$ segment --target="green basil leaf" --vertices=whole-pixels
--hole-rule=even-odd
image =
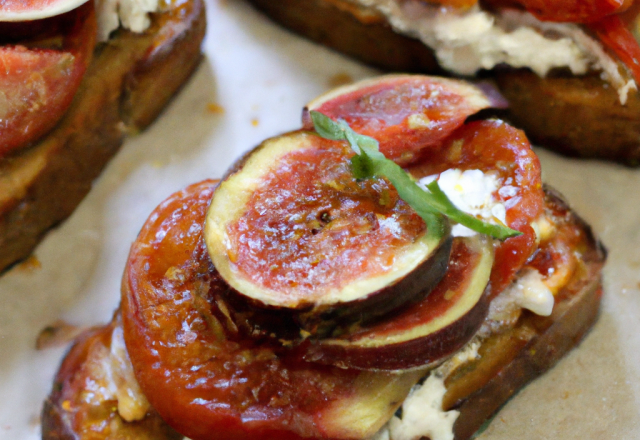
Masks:
[[[373,138],[358,133],[351,129],[344,120],[334,121],[328,117],[316,111],[311,111],[310,115],[317,133],[322,137],[332,140],[346,140],[356,154],[351,160],[351,168],[354,175],[357,179],[372,178],[378,176],[386,178],[396,189],[400,197],[415,210],[425,222],[430,233],[444,233],[446,226],[443,216],[475,231],[502,240],[511,237],[521,235],[522,233],[502,225],[493,224],[483,221],[460,210],[452,203],[441,189],[436,181],[431,182],[427,187],[427,192],[417,184],[406,171],[394,162],[388,159],[379,150],[379,142]]]

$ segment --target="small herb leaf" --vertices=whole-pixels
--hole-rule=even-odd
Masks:
[[[444,234],[446,227],[446,221],[444,216],[477,232],[488,235],[501,240],[522,234],[520,232],[501,225],[491,224],[478,219],[460,210],[451,202],[435,180],[427,185],[427,192],[412,179],[410,175],[394,162],[388,159],[379,150],[379,142],[373,138],[355,132],[344,120],[334,121],[322,113],[311,110],[310,115],[316,131],[321,137],[332,140],[346,140],[356,155],[351,158],[351,168],[354,175],[357,179],[364,179],[378,176],[387,178],[398,192],[399,196],[416,211],[425,222],[429,233],[435,233]]]

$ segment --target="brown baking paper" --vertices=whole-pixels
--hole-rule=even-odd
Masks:
[[[0,440],[34,440],[40,437],[39,414],[65,347],[36,350],[38,335],[47,325],[88,327],[108,321],[119,300],[119,284],[128,249],[145,219],[156,205],[174,191],[207,177],[219,177],[235,158],[265,138],[299,127],[301,108],[308,100],[343,82],[357,80],[377,73],[276,27],[243,2],[208,2],[209,31],[204,46],[205,58],[197,73],[150,130],[128,141],[95,184],[93,190],[69,220],[48,235],[31,258],[0,278]],[[605,294],[600,319],[583,343],[546,375],[529,385],[505,406],[483,434],[481,439],[640,439],[640,171],[609,164],[566,159],[544,151],[539,151],[546,181],[559,189],[602,238],[610,252],[605,272]],[[48,346],[60,341],[41,339],[40,343]]]

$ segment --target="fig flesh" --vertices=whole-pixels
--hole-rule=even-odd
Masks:
[[[479,329],[487,314],[489,301],[485,292],[489,279],[494,258],[492,242],[485,237],[476,236],[472,238],[455,237],[447,274],[428,297],[377,323],[357,329],[347,335],[315,341],[306,348],[305,360],[348,368],[379,370],[404,370],[436,363],[459,350]]]
[[[353,130],[361,134],[373,137],[380,142],[380,150],[388,158],[402,164],[408,164],[419,156],[420,151],[438,145],[464,123],[466,118],[483,109],[494,107],[505,107],[506,101],[495,91],[485,90],[475,85],[462,81],[416,75],[387,75],[345,86],[335,89],[315,99],[306,106],[303,112],[304,129],[313,129],[313,124],[308,112],[314,110],[324,114],[332,119],[344,119]]]
[[[205,240],[213,263],[224,279],[246,303],[255,307],[281,311],[294,317],[301,329],[313,335],[326,335],[339,324],[372,319],[426,295],[446,273],[452,239],[447,228],[444,234],[428,231],[423,221],[397,194],[393,186],[384,179],[355,180],[348,165],[352,153],[348,146],[305,132],[294,132],[267,141],[255,150],[221,183],[212,200],[205,224]]]
[[[72,10],[87,2],[87,0],[33,0],[29,1],[19,0],[6,0],[1,3],[0,8],[0,22],[15,22],[37,20],[56,16]]]
[[[273,344],[258,343],[253,339],[226,333],[217,317],[217,299],[228,287],[212,265],[202,242],[202,224],[216,182],[206,181],[193,185],[171,196],[152,213],[132,247],[123,281],[122,312],[124,335],[128,352],[139,384],[152,406],[165,421],[180,433],[194,440],[243,440],[362,439],[372,437],[397,409],[424,372],[413,371],[402,374],[348,370],[304,362],[294,352]]]

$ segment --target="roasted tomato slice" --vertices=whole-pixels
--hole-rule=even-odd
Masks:
[[[139,383],[151,404],[168,423],[181,433],[193,439],[239,440],[243,439],[366,438],[372,436],[393,413],[422,373],[416,371],[402,375],[364,372],[314,365],[302,361],[289,350],[236,336],[222,325],[224,318],[216,300],[227,287],[212,266],[202,239],[202,226],[208,205],[214,190],[214,183],[210,181],[194,185],[168,199],[153,212],[132,247],[123,282],[122,314],[126,345]]]
[[[510,282],[515,274],[531,256],[536,247],[536,233],[530,224],[542,214],[544,196],[542,187],[539,161],[523,132],[497,120],[471,122],[465,125],[452,134],[441,147],[429,150],[421,162],[410,171],[416,178],[440,173],[448,169],[458,169],[465,170],[476,169],[485,172],[495,172],[499,177],[499,191],[493,195],[505,205],[507,225],[523,233],[519,236],[510,238],[498,244],[496,250],[494,267],[491,276],[491,294],[495,295],[501,292]]]
[[[636,82],[640,83],[640,46],[633,34],[629,29],[627,24],[618,16],[610,16],[598,22],[588,25],[597,35],[604,44],[615,53],[618,57],[631,71]]]
[[[391,75],[360,82],[334,90],[310,102],[303,113],[304,129],[312,129],[313,125],[308,114],[308,110],[316,110],[335,120],[339,118],[344,119],[356,132],[376,138],[380,144],[380,150],[389,158],[401,164],[410,163],[418,154],[420,150],[439,143],[465,122],[467,117],[485,108],[504,106],[504,101],[496,92],[494,96],[467,82],[415,75]]]
[[[88,0],[3,0],[0,4],[0,21],[5,22],[23,22],[29,20],[37,20],[56,16],[72,10],[78,7]]]
[[[35,141],[55,126],[70,105],[90,61],[96,38],[96,24],[94,4],[91,0],[79,8],[61,16],[43,20],[49,24],[38,22],[34,24],[25,23],[0,26],[0,31],[5,31],[0,40],[11,42],[17,35],[24,34],[24,29],[30,26],[38,30],[61,27],[65,30],[63,35],[32,41],[25,41],[19,45],[4,46],[0,50],[0,57],[4,68],[0,80],[0,157]],[[59,47],[56,47],[56,40],[60,41]]]
[[[522,7],[543,21],[578,23],[587,23],[597,21],[608,16],[625,10],[632,5],[633,0],[549,0],[488,0],[487,3],[495,7]]]

